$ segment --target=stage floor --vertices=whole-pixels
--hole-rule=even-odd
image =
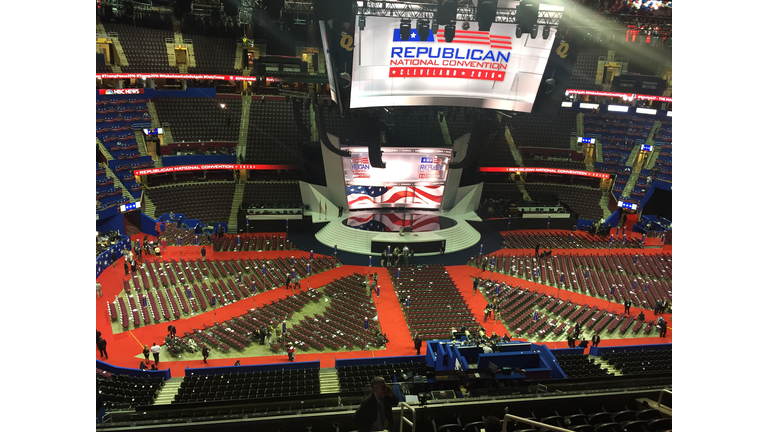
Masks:
[[[377,211],[358,211],[350,212],[347,218],[342,220],[342,224],[348,227],[367,231],[390,232],[399,232],[401,228],[411,228],[411,232],[426,232],[437,231],[455,226],[457,222],[450,218],[441,216],[436,212],[404,210],[402,211],[381,210]]]

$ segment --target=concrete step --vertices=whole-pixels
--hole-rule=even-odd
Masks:
[[[163,386],[156,397],[154,405],[167,405],[171,404],[174,398],[178,393],[179,388],[180,388],[184,378],[182,377],[175,377],[165,381]]]

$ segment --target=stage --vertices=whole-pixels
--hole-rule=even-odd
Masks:
[[[449,212],[414,210],[368,210],[344,212],[340,218],[337,211],[332,214],[312,213],[313,223],[328,223],[314,235],[319,242],[331,248],[336,247],[342,251],[371,255],[373,260],[379,260],[381,252],[389,246],[391,251],[396,247],[402,248],[407,245],[415,254],[426,255],[440,254],[441,246],[445,241],[445,253],[460,251],[475,245],[480,239],[481,234],[466,222],[482,220],[473,212],[459,215]]]

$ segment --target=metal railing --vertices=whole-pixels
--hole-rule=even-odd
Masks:
[[[401,402],[400,405],[401,410],[400,413],[400,431],[404,430],[403,429],[403,423],[408,424],[411,428],[411,432],[416,432],[415,423],[416,412],[415,409],[405,402]],[[413,421],[409,420],[405,416],[406,409],[411,412],[413,417]]]
[[[659,395],[658,402],[658,406],[667,406],[662,404],[662,399],[665,393],[668,393],[671,398],[672,396],[672,391],[671,391],[667,389],[663,389],[660,393]],[[671,406],[668,407],[671,409]]]
[[[502,427],[502,432],[512,431],[506,427],[509,421],[511,421],[528,424],[533,426],[538,427],[545,431],[562,432],[572,432],[570,430],[555,426],[549,425],[535,421],[512,415],[506,414],[504,417]]]

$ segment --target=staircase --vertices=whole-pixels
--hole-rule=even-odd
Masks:
[[[576,132],[578,137],[584,137],[584,113],[580,112],[577,114],[576,123]]]
[[[519,187],[518,188],[522,194],[525,201],[532,201],[529,194],[528,194],[523,181],[521,180],[517,180],[515,184]]]
[[[640,173],[640,169],[636,169],[632,171],[629,179],[626,184],[622,192],[622,198],[629,198],[630,194],[634,189],[635,184],[639,177]]]
[[[603,163],[603,154],[601,141],[600,139],[596,139],[595,150],[595,162]]]
[[[238,155],[238,159],[235,163],[239,163],[239,157],[245,158],[246,154],[249,121],[252,99],[252,95],[242,95],[242,106],[240,126],[238,140],[236,150],[236,155]]]
[[[444,140],[448,147],[452,147],[453,143],[451,139],[449,130],[447,124],[447,119],[444,112],[438,112],[438,120],[442,114],[442,121],[439,122]]]
[[[660,152],[660,147],[656,146],[655,145],[654,150],[650,156],[647,160],[644,168],[649,170],[653,168],[658,157]]]
[[[228,234],[237,234],[237,221],[238,211],[243,199],[245,182],[241,181],[236,183],[236,188],[234,194],[228,222]]]
[[[602,191],[602,196],[599,203],[601,209],[603,213],[603,219],[607,219],[610,217],[611,213],[608,206],[610,199],[612,193],[610,189],[606,189]]]
[[[146,192],[146,188],[143,191],[143,204],[142,206],[144,210],[143,211],[146,215],[154,219],[155,218],[156,208],[155,204],[151,200]]]
[[[625,167],[632,167],[635,163],[638,154],[640,150],[641,146],[640,144],[635,144],[632,149],[626,163],[625,162]]]
[[[112,42],[115,48],[115,50],[120,61],[120,66],[118,69],[122,67],[129,66],[128,60],[125,54],[122,46],[120,42],[118,37],[112,37]],[[114,66],[113,69],[114,72]],[[103,25],[102,28],[103,30]]]
[[[175,141],[172,135],[170,124],[164,124],[166,125],[162,125],[163,129],[164,141],[166,144],[169,143],[174,143]]]
[[[157,128],[161,127],[161,125],[154,103],[150,100],[149,99],[146,103],[149,113],[150,113],[151,125],[152,128]]]
[[[96,142],[99,148],[106,158],[109,161],[114,159],[110,153],[100,140],[96,137]]]
[[[155,399],[154,405],[170,405],[177,394],[179,390],[184,379],[183,377],[174,377],[176,378],[171,378],[165,381],[163,386],[159,392]]]
[[[309,114],[310,123],[311,137],[311,142],[319,142],[319,135],[317,130],[315,114],[315,110],[311,108],[310,107]]]
[[[175,39],[173,42],[170,38],[166,38],[165,41],[167,57],[169,66],[173,67],[177,67],[177,63],[176,58],[174,45]],[[180,72],[185,74],[186,72]]]
[[[320,388],[320,394],[335,394],[339,393],[340,389],[338,374],[336,369],[332,367],[326,368],[321,368],[319,372]]]
[[[233,68],[237,70],[242,70],[243,66],[243,57],[244,45],[242,42],[238,42],[236,48],[235,59]]]
[[[523,158],[516,146],[508,126],[505,125],[505,137],[509,147],[511,153],[516,163],[520,167],[524,167]]]
[[[121,188],[123,198],[128,198],[131,202],[135,202],[136,200],[128,191],[126,187],[123,185],[119,179],[114,173],[109,166],[106,166],[106,176],[114,179],[114,186]]]
[[[622,374],[620,371],[614,368],[605,361],[600,358],[602,357],[594,356],[590,355],[589,357],[590,359],[594,359],[594,363],[600,366],[602,370],[606,370],[609,374],[612,373],[616,376],[621,376]]]
[[[134,131],[135,138],[137,142],[139,152],[140,152],[141,156],[148,156],[146,144],[146,142],[144,138],[144,134],[140,131]]]

